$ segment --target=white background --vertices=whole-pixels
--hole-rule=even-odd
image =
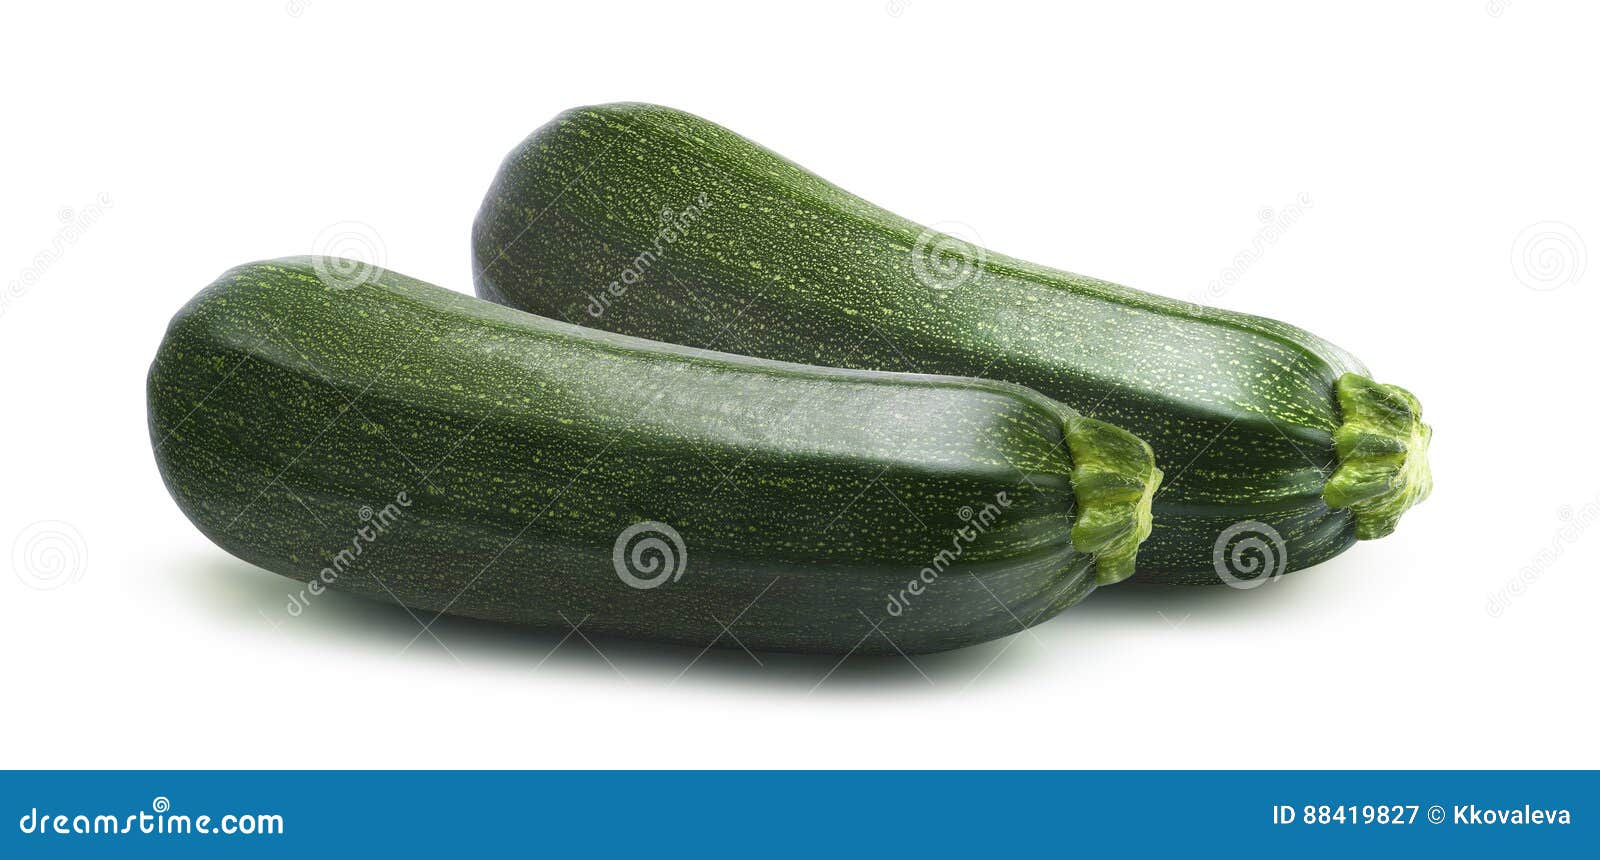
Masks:
[[[1302,12],[1281,3],[1059,4],[736,4],[693,11],[600,2],[530,8],[266,0],[228,4],[9,4],[0,15],[0,237],[3,475],[0,485],[1,630],[4,766],[567,766],[1600,767],[1594,731],[1598,528],[1600,484],[1594,381],[1600,213],[1593,4],[1547,2],[1345,3]],[[690,110],[744,133],[853,191],[921,222],[962,221],[995,250],[1175,296],[1196,297],[1234,268],[1210,302],[1299,323],[1361,355],[1378,379],[1412,388],[1434,427],[1435,493],[1388,538],[1254,591],[1107,589],[1027,635],[917,662],[851,659],[819,685],[833,660],[712,652],[683,672],[694,651],[603,641],[605,660],[583,642],[448,619],[403,653],[419,626],[395,608],[330,595],[297,619],[283,612],[289,582],[226,556],[185,521],[158,479],[146,430],[144,376],[170,315],[225,268],[254,259],[308,253],[340,222],[359,222],[378,263],[469,292],[468,225],[502,155],[563,108],[617,99],[655,101]],[[1234,262],[1301,193],[1312,203],[1242,271]],[[1516,581],[1497,615],[1488,604]]]

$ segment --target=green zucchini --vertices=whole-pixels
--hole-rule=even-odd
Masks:
[[[1277,573],[1312,566],[1364,539],[1383,537],[1431,488],[1426,455],[1429,433],[1415,398],[1400,388],[1374,383],[1355,357],[1312,334],[1276,321],[1175,301],[997,254],[920,226],[860,199],[724,128],[681,111],[644,104],[618,104],[569,110],[533,134],[508,156],[479,212],[473,231],[474,270],[479,296],[521,309],[611,331],[776,359],[845,367],[983,376],[1017,382],[1129,430],[1151,444],[1168,479],[1155,500],[1155,531],[1140,554],[1141,581],[1236,582],[1235,552],[1256,548],[1239,565]]]
[[[213,541],[234,555],[284,576],[437,613],[690,644],[814,652],[930,652],[983,642],[1052,616],[1102,584],[1130,574],[1158,476],[1148,446],[1121,430],[1082,416],[1022,386],[992,381],[808,367],[656,343],[540,318],[359,264],[298,258],[244,265],[226,273],[176,314],[149,372],[149,426],[159,468],[179,508]],[[291,610],[313,599],[302,590]]]

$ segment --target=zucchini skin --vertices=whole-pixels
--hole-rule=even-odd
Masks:
[[[1139,554],[1140,581],[1183,584],[1231,581],[1229,535],[1282,537],[1259,563],[1278,573],[1312,566],[1349,548],[1358,538],[1381,537],[1432,486],[1426,470],[1427,429],[1409,392],[1365,381],[1366,369],[1347,352],[1303,330],[1276,321],[1194,305],[1018,260],[957,242],[860,199],[729,130],[682,111],[646,104],[614,104],[568,110],[537,131],[507,157],[480,210],[473,231],[474,272],[479,296],[518,308],[612,331],[777,359],[849,367],[985,376],[1017,382],[1128,430],[1152,445],[1167,479],[1154,501],[1155,530]],[[1376,459],[1340,474],[1341,378],[1376,412],[1399,414],[1399,430],[1351,430]]]
[[[649,342],[538,318],[379,269],[351,290],[324,283],[312,259],[292,258],[235,267],[194,298],[173,318],[148,375],[149,428],[160,472],[179,507],[210,540],[242,559],[296,580],[317,579],[375,511],[405,499],[331,587],[432,612],[668,642],[801,652],[914,653],[947,650],[1013,634],[1076,603],[1097,586],[1096,557],[1075,548],[1073,530],[1086,516],[1073,495],[1074,473],[1096,460],[1092,449],[1075,466],[1064,433],[1084,425],[1116,442],[1132,439],[1019,386],[982,380],[815,368]],[[682,538],[681,576],[643,590],[625,583],[614,558],[619,536],[636,523],[666,523]],[[960,556],[896,614],[887,600],[959,541]],[[997,517],[983,514],[998,497],[1008,500]]]

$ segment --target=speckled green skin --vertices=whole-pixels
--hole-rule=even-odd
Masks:
[[[411,502],[335,581],[333,587],[427,611],[680,643],[809,652],[916,653],[960,647],[1012,634],[1076,603],[1096,585],[1095,558],[1074,548],[1073,471],[1097,463],[1095,450],[1068,449],[1063,427],[1109,440],[1110,456],[1153,462],[1143,445],[1020,386],[988,381],[807,367],[645,341],[540,318],[377,269],[353,289],[331,289],[308,258],[253,263],[228,271],[175,316],[148,375],[150,429],[160,470],[179,507],[209,538],[236,556],[293,579],[312,580],[365,522],[360,509],[381,510],[403,492]],[[613,564],[617,535],[641,520],[667,523],[681,535],[688,559],[681,577],[644,591],[625,584]],[[958,541],[963,551],[893,615],[888,601]],[[982,511],[1003,495],[1009,503],[988,523]],[[1103,522],[1092,539],[1116,543]]]
[[[1262,521],[1284,537],[1287,570],[1306,568],[1345,550],[1358,538],[1354,512],[1328,506],[1322,493],[1339,464],[1333,433],[1342,421],[1334,386],[1343,373],[1366,374],[1361,364],[1341,349],[1289,324],[1175,301],[967,246],[941,258],[924,252],[941,237],[838,188],[726,129],[686,113],[652,105],[619,104],[569,110],[539,130],[508,156],[473,227],[473,246],[478,295],[519,308],[613,331],[770,358],[838,366],[985,376],[1018,382],[1131,431],[1153,446],[1167,481],[1154,500],[1155,531],[1139,554],[1140,581],[1216,583],[1219,535],[1237,522]],[[1385,480],[1400,481],[1426,462],[1420,451],[1408,467],[1393,467]],[[929,288],[928,273],[954,272],[941,289]],[[1391,499],[1418,498],[1413,487],[1385,489]]]

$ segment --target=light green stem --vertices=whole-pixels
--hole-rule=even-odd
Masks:
[[[1393,531],[1404,511],[1426,499],[1432,487],[1427,451],[1432,431],[1421,419],[1421,408],[1416,396],[1397,386],[1380,384],[1358,374],[1348,373],[1336,380],[1336,391],[1344,422],[1333,434],[1339,465],[1324,489],[1323,498],[1331,508],[1350,508],[1355,515],[1356,537],[1363,540],[1382,538]]]
[[[1118,582],[1134,574],[1138,548],[1152,531],[1151,501],[1162,478],[1150,446],[1134,435],[1112,425],[1069,412],[1064,422],[1067,446],[1073,461],[1072,479],[1078,514],[1070,535],[1076,551],[1095,555],[1096,582],[1099,586]]]

